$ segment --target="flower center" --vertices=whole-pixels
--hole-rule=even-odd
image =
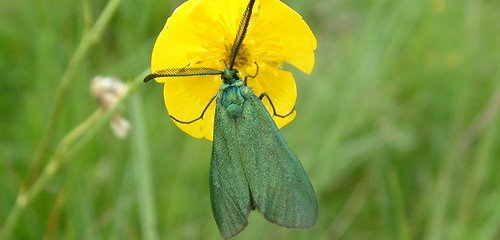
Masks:
[[[236,58],[234,66],[235,69],[243,69],[252,65],[252,58],[250,52],[244,43],[240,47],[238,52]],[[231,55],[231,45],[226,45],[226,55],[227,53],[226,60],[225,59],[226,64],[230,64]]]

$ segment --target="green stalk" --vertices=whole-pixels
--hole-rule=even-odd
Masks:
[[[131,160],[135,176],[137,200],[138,200],[138,213],[140,217],[142,232],[142,239],[149,240],[155,240],[159,238],[156,230],[156,211],[154,199],[154,190],[151,178],[150,159],[149,145],[147,139],[147,132],[145,128],[145,122],[143,116],[143,107],[140,95],[138,94],[131,98],[131,119],[132,123],[131,142]]]
[[[18,195],[14,206],[8,215],[4,226],[0,233],[0,239],[8,239],[18,220],[23,212],[47,185],[50,181],[58,172],[64,164],[65,160],[69,158],[89,142],[120,108],[125,100],[135,91],[136,91],[143,81],[144,76],[147,74],[147,70],[138,76],[129,84],[126,93],[107,111],[97,110],[85,120],[66,135],[59,144],[54,154],[50,159],[44,170],[31,187],[21,190]]]
[[[110,0],[97,20],[90,30],[85,30],[83,34],[82,38],[69,62],[69,63],[60,80],[55,92],[54,105],[50,113],[48,123],[40,142],[35,152],[32,163],[31,176],[30,178],[35,178],[36,173],[39,166],[47,151],[56,131],[61,110],[65,101],[64,101],[74,76],[76,73],[80,64],[87,54],[90,48],[101,36],[103,31],[110,21],[121,1],[122,0]],[[28,179],[27,185],[31,184]]]
[[[394,231],[398,234],[394,235],[396,239],[404,240],[408,240],[412,239],[407,215],[406,215],[404,202],[404,195],[401,190],[401,187],[399,178],[398,173],[394,167],[395,166],[389,166],[386,168],[388,171],[385,177],[388,190],[389,197],[392,204],[392,211],[395,227]]]

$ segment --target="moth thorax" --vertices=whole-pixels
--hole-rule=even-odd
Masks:
[[[240,91],[241,88],[237,86],[229,86],[223,90],[222,105],[224,106],[229,117],[235,119],[241,116],[242,111],[242,107],[245,100]]]

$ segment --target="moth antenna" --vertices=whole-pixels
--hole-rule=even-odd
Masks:
[[[230,58],[230,62],[229,69],[233,69],[236,59],[238,53],[244,39],[246,35],[252,13],[253,7],[255,0],[250,0],[247,6],[243,16],[240,23],[237,34],[232,46]]]
[[[222,71],[215,69],[207,67],[185,67],[181,68],[170,68],[159,70],[146,76],[144,79],[144,82],[147,82],[153,79],[163,77],[181,77],[194,76],[215,75],[219,75],[223,72]]]

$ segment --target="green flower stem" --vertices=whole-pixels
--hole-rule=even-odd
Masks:
[[[138,214],[140,218],[142,233],[141,239],[148,240],[155,240],[159,238],[156,229],[157,220],[156,222],[156,211],[154,199],[154,189],[151,177],[152,176],[150,166],[150,155],[146,126],[143,115],[143,106],[140,94],[137,94],[132,97],[130,106],[132,127],[131,136],[131,160],[135,177],[137,201],[141,204],[138,204]]]
[[[35,174],[39,165],[44,157],[55,134],[61,110],[70,85],[76,72],[80,64],[87,54],[91,46],[101,37],[102,33],[116,11],[117,8],[121,2],[121,0],[109,0],[103,11],[94,24],[89,30],[85,30],[81,40],[69,62],[69,63],[60,80],[55,93],[54,105],[50,114],[48,124],[41,139],[40,143],[36,149],[32,163],[32,168],[31,175]],[[26,184],[30,185],[30,178]]]
[[[97,110],[84,121],[70,132],[64,137],[55,151],[54,155],[50,159],[44,170],[31,187],[21,190],[16,199],[15,205],[8,215],[4,226],[0,233],[0,239],[8,239],[18,220],[22,213],[47,185],[50,181],[57,173],[65,163],[65,160],[69,158],[89,142],[122,106],[124,101],[129,98],[130,94],[137,90],[143,81],[143,79],[149,70],[146,70],[129,83],[127,90],[123,96],[107,111]]]
[[[66,136],[62,141],[42,173],[41,174],[30,188],[21,190],[16,199],[15,205],[8,215],[6,222],[0,234],[0,239],[8,239],[9,236],[22,213],[31,202],[44,188],[60,168],[66,151],[73,141],[84,133],[85,129],[91,126],[102,115],[102,111],[98,110],[89,117]]]

